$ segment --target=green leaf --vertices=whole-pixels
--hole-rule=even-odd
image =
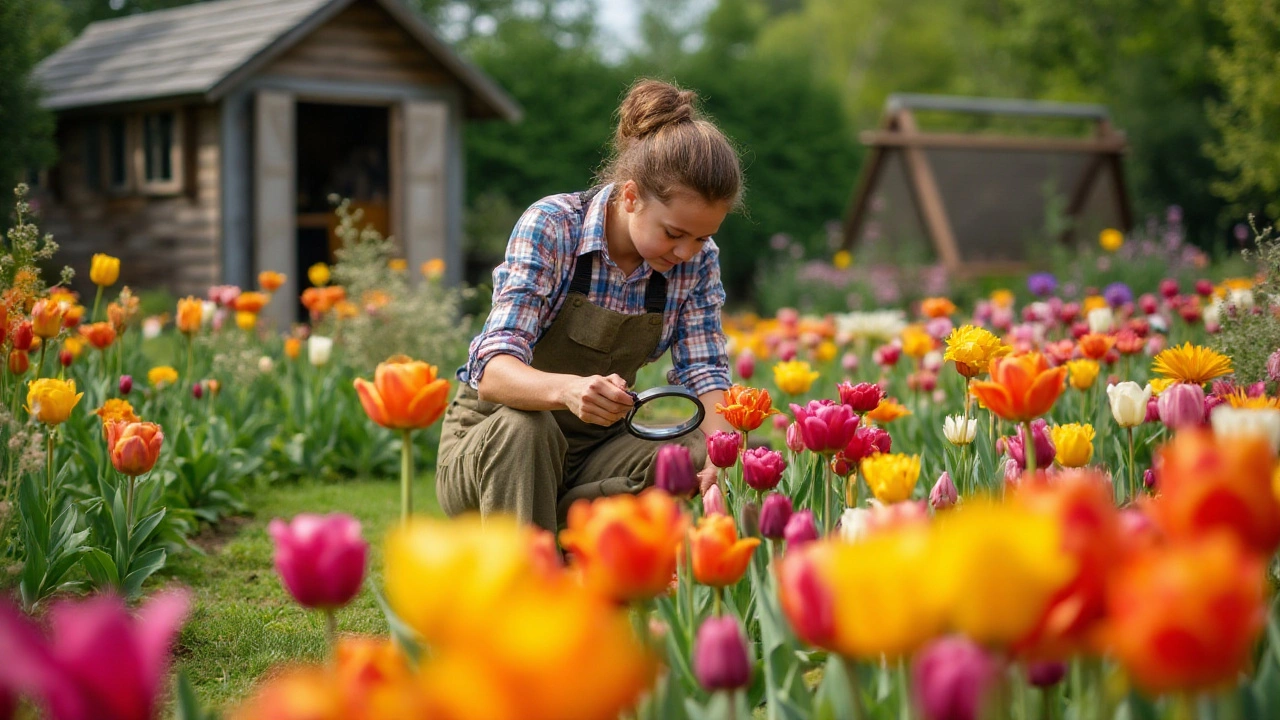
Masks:
[[[166,559],[166,551],[162,548],[155,548],[144,553],[131,561],[127,575],[123,578],[122,591],[127,599],[133,599],[140,595],[141,586],[148,577],[164,566]]]
[[[115,562],[108,553],[99,548],[89,548],[85,555],[84,564],[96,588],[120,587],[119,576]]]
[[[141,548],[164,517],[166,513],[166,508],[161,507],[158,511],[138,522],[133,529],[130,539],[130,544],[128,550],[129,555],[132,556]]]
[[[370,589],[388,624],[390,631],[398,646],[415,662],[422,656],[422,642],[416,631],[397,616],[391,608],[377,585],[370,578],[368,582]]]

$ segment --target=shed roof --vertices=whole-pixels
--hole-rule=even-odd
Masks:
[[[76,39],[40,63],[33,74],[43,90],[43,105],[52,111],[174,97],[197,97],[214,102],[262,66],[288,49],[356,0],[212,0],[174,8],[92,23]],[[522,110],[496,83],[453,51],[417,13],[399,0],[368,0],[382,7],[457,79],[472,101],[467,104],[472,116],[519,119]]]

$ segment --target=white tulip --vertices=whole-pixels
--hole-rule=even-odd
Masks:
[[[1236,306],[1244,311],[1251,311],[1255,305],[1255,299],[1252,290],[1247,289],[1237,289],[1229,291],[1228,296],[1228,302]]]
[[[318,367],[326,365],[330,360],[333,343],[332,338],[315,335],[311,335],[308,340],[308,361],[314,366]]]
[[[274,363],[271,357],[263,355],[258,362],[258,369],[261,374],[270,374],[274,368]]]
[[[943,353],[935,350],[926,354],[921,361],[921,365],[922,369],[932,372],[938,372],[944,363],[943,357]]]
[[[163,327],[161,320],[154,316],[144,319],[142,327],[143,335],[145,339],[153,339],[161,334]]]
[[[964,446],[972,443],[976,435],[977,423],[976,417],[966,419],[961,415],[950,415],[945,418],[943,432],[945,438],[955,446]]]
[[[1114,315],[1110,307],[1106,307],[1091,309],[1087,315],[1087,323],[1091,332],[1096,333],[1107,333],[1111,331],[1114,325]]]
[[[1258,436],[1264,438],[1270,445],[1274,453],[1280,453],[1280,409],[1270,408],[1237,408],[1226,405],[1220,405],[1212,411],[1210,421],[1215,435],[1222,437]]]
[[[201,321],[202,325],[209,325],[211,322],[218,308],[217,304],[211,301],[205,300],[201,302],[202,316]]]
[[[846,542],[856,542],[867,535],[868,526],[871,515],[871,511],[865,508],[848,508],[842,514],[840,520],[839,535],[840,539]]]
[[[1110,385],[1106,388],[1113,417],[1121,427],[1130,428],[1141,424],[1145,421],[1148,403],[1152,395],[1152,389],[1150,385],[1143,388],[1133,381],[1128,381],[1115,385]]]

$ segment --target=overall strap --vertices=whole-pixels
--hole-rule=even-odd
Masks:
[[[596,257],[598,254],[598,250],[578,256],[575,261],[575,265],[569,289],[569,293],[578,293],[584,296],[589,296]]]
[[[647,313],[663,313],[666,304],[667,294],[667,278],[655,270],[651,270],[645,297],[645,309]]]
[[[569,292],[576,292],[589,297],[597,251],[577,257]],[[651,274],[646,288],[645,301],[645,309],[647,313],[663,313],[665,308],[667,295],[667,279],[655,270]],[[598,185],[587,190],[577,193],[580,204],[579,214],[584,218],[588,207],[594,198],[602,189],[604,185]],[[590,255],[590,263],[581,261]]]

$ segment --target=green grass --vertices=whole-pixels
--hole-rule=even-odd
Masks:
[[[369,581],[352,604],[338,613],[339,633],[384,634],[389,630],[368,583],[381,584],[383,538],[399,516],[399,482],[388,480],[354,480],[337,483],[306,482],[272,487],[250,497],[253,516],[231,519],[196,540],[207,550],[205,555],[190,553],[171,559],[158,585],[182,585],[193,591],[193,607],[175,650],[175,670],[186,671],[203,706],[227,710],[251,693],[254,683],[272,668],[284,663],[318,661],[326,652],[323,616],[293,604],[274,570],[267,524],[275,517],[288,518],[300,512],[346,512],[361,521],[365,538],[370,542]],[[441,514],[435,499],[433,475],[423,475],[413,490],[417,513]]]

